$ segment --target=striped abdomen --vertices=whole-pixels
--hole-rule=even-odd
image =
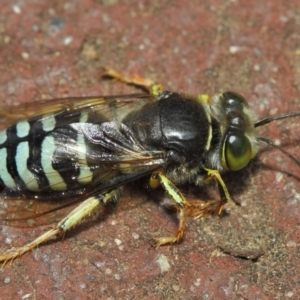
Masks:
[[[77,189],[90,182],[93,178],[93,174],[86,160],[87,149],[86,140],[83,134],[79,132],[74,124],[79,124],[87,121],[87,113],[83,116],[76,114],[55,116],[51,114],[34,121],[21,121],[0,132],[0,185],[14,191],[34,192],[49,191],[64,191]],[[70,118],[69,122],[66,118]]]

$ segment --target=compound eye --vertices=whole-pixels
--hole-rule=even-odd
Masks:
[[[227,138],[226,138],[223,150],[223,161],[229,170],[235,171],[239,170],[243,168],[248,164],[252,157],[252,147],[248,137],[243,134],[238,132],[228,134]]]
[[[235,92],[229,91],[227,91],[222,94],[226,102],[229,107],[241,107],[248,106],[248,105],[244,97],[239,94]]]

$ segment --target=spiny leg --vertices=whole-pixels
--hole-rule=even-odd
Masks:
[[[214,206],[216,207],[215,201],[219,202],[219,211],[214,211],[218,214],[220,214],[222,211],[224,205],[228,202],[234,202],[229,193],[225,183],[224,182],[221,176],[219,171],[217,170],[210,169],[206,168],[205,170],[207,173],[208,179],[212,178],[218,185],[220,197],[220,200],[215,200],[211,201],[210,200],[212,208]]]
[[[160,183],[164,189],[175,202],[178,212],[179,216],[179,222],[177,231],[174,236],[167,236],[163,237],[155,238],[155,246],[158,247],[162,245],[174,243],[180,241],[183,236],[185,228],[185,206],[187,202],[183,196],[174,184],[165,176],[160,172],[152,174],[149,184],[151,188],[156,188]]]
[[[198,205],[199,200],[193,201],[189,201],[188,205],[186,209],[186,213],[187,215],[196,219],[208,215],[220,215],[224,206],[228,202],[234,202],[231,197],[225,184],[218,170],[210,169],[206,168],[207,176],[206,180],[208,181],[213,180],[217,183],[219,191],[220,199],[216,200],[202,201]]]
[[[174,236],[155,238],[157,247],[165,244],[169,244],[174,243],[180,241],[183,236],[186,225],[185,224],[185,217],[192,217],[197,218],[209,215],[220,214],[222,210],[224,204],[228,201],[232,201],[226,186],[217,170],[206,169],[209,180],[211,178],[216,180],[221,190],[220,195],[225,195],[219,200],[212,200],[208,201],[196,200],[187,202],[176,186],[165,176],[160,172],[155,173],[151,176],[150,183],[150,187],[154,188],[161,184],[165,190],[169,195],[175,203],[176,207],[178,211],[179,218],[179,222],[177,231]]]
[[[155,245],[158,247],[165,244],[171,244],[180,241],[184,235],[184,231],[186,227],[185,221],[186,217],[188,217],[201,214],[201,215],[205,215],[206,213],[207,202],[199,200],[195,201],[191,201],[187,202],[184,197],[176,186],[164,175],[160,172],[152,174],[150,181],[150,187],[154,188],[158,186],[158,184],[162,185],[162,186],[172,199],[175,203],[176,208],[178,212],[179,221],[178,228],[174,236],[171,236],[155,238]]]
[[[161,84],[156,83],[150,79],[144,78],[137,75],[127,76],[129,75],[122,74],[117,71],[113,69],[108,67],[104,67],[103,74],[105,76],[107,76],[128,84],[139,86],[145,89],[155,96],[159,94],[163,91],[163,88]]]
[[[103,195],[90,197],[83,202],[74,209],[62,220],[51,229],[46,232],[34,240],[21,247],[17,248],[13,248],[4,253],[0,253],[0,261],[4,262],[3,267],[8,261],[12,261],[16,258],[21,256],[25,253],[36,248],[41,244],[46,242],[52,238],[60,235],[64,235],[66,231],[70,229],[78,224],[94,210],[102,204],[106,204],[118,198],[120,193],[118,189],[117,189]]]

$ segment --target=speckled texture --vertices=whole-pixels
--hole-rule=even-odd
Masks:
[[[0,100],[3,105],[54,97],[114,94],[136,92],[136,88],[100,79],[100,66],[108,65],[130,74],[135,73],[161,82],[167,89],[191,93],[216,93],[231,89],[245,95],[260,117],[299,110],[300,62],[300,6],[297,0],[237,1],[199,1],[107,1],[93,0],[73,1],[1,0],[0,13]],[[276,151],[264,150],[246,170],[223,176],[232,196],[241,203],[241,207],[227,206],[227,212],[220,217],[189,221],[184,241],[179,245],[151,248],[150,241],[152,236],[164,235],[175,230],[175,218],[156,204],[162,193],[147,195],[130,185],[117,209],[104,219],[84,224],[68,233],[64,239],[49,243],[26,255],[0,271],[1,299],[252,299],[298,299],[300,292],[300,199],[300,169]],[[281,140],[288,150],[300,158],[298,118],[259,129],[262,135]],[[46,229],[38,228],[32,230],[1,227],[0,243],[2,249],[28,241]],[[197,197],[198,189],[185,190],[186,197]]]

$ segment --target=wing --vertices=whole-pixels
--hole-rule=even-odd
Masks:
[[[139,144],[134,135],[121,121],[130,112],[152,101],[156,101],[155,97],[145,94],[135,94],[123,96],[57,99],[49,101],[25,104],[19,107],[0,111],[1,115],[14,123],[24,119],[31,124],[30,136],[32,153],[38,153],[28,159],[26,172],[27,182],[19,185],[17,189],[4,188],[0,196],[0,223],[15,226],[32,226],[41,224],[50,223],[61,210],[96,194],[101,194],[118,187],[128,182],[150,174],[155,170],[162,167],[164,163],[163,152],[150,150]],[[39,190],[28,189],[36,180],[39,184]],[[51,166],[46,167],[41,165],[41,155]],[[41,182],[43,177],[47,177],[47,181]],[[25,178],[22,173],[19,178]],[[42,125],[43,130],[39,131]]]
[[[128,111],[136,109],[146,104],[157,100],[155,96],[148,94],[131,94],[129,95],[103,96],[95,97],[78,97],[62,98],[32,102],[4,108],[0,108],[0,115],[2,127],[6,127],[10,124],[12,124],[21,120],[30,120],[47,119],[47,116],[52,115],[56,116],[63,115],[67,115],[70,117],[78,113],[85,114],[93,114],[96,116],[99,114],[104,115],[110,120],[115,121],[117,120]],[[70,118],[66,121],[70,122]]]

